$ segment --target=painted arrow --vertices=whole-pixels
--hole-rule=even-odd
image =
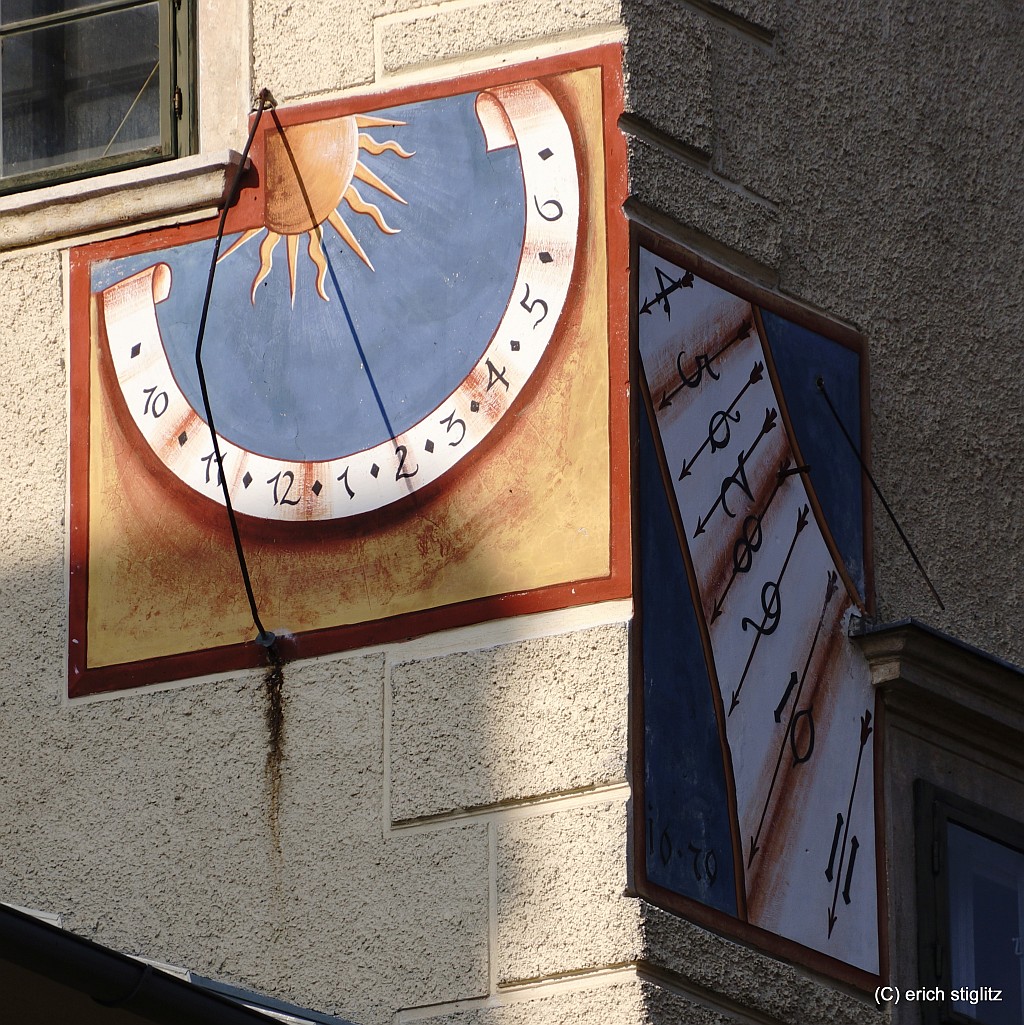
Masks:
[[[702,534],[720,505],[730,518],[735,518],[736,514],[731,511],[725,498],[732,487],[739,487],[749,500],[753,500],[746,473],[746,463],[764,437],[778,425],[778,411],[772,408],[768,408],[761,429],[749,448],[739,453],[737,457],[737,467],[733,474],[723,479],[719,497],[713,504],[705,516],[699,520],[693,535],[694,539]]]
[[[835,593],[838,574],[833,569],[829,574],[822,608],[801,673],[793,671],[783,697],[774,713],[775,723],[781,723],[782,713],[794,688],[796,688],[796,694],[793,705],[794,709],[798,708],[801,695],[823,626],[828,607]],[[776,764],[755,835],[751,835],[747,866],[749,868],[760,848],[759,843],[779,775],[787,741],[793,727],[795,713],[788,721],[780,742]]]
[[[830,938],[838,917],[836,911],[850,827],[850,820],[864,752],[868,739],[873,731],[871,711],[866,709],[861,718],[860,744],[843,830],[842,843],[839,849],[839,870],[832,874],[839,836],[841,815],[837,815],[837,824],[826,878],[831,882],[834,874],[835,885],[832,903],[828,911],[828,937]],[[860,842],[854,836],[850,844],[851,853],[843,893],[845,903],[850,904],[849,893],[856,854]]]
[[[732,714],[739,702],[739,697],[761,638],[775,630],[781,617],[781,599],[779,590],[792,556],[797,540],[808,523],[809,507],[805,504],[799,511],[795,531],[777,580],[767,582],[762,589],[762,609],[764,614],[760,625],[745,617],[740,624],[745,631],[748,625],[753,627],[757,634],[753,642],[742,674],[737,687],[732,694],[728,716]]]
[[[749,571],[753,563],[753,556],[760,548],[763,541],[761,525],[782,485],[787,478],[797,473],[807,471],[809,467],[791,468],[787,457],[782,463],[777,473],[774,487],[761,512],[745,518],[733,547],[733,568],[728,582],[714,605],[710,621],[712,625],[722,614],[727,595],[738,575]]]
[[[684,461],[678,480],[682,480],[691,474],[691,470],[697,459],[710,444],[712,452],[727,446],[731,436],[730,422],[735,423],[740,421],[740,413],[736,413],[735,418],[730,415],[735,407],[749,388],[763,379],[764,364],[756,360],[749,377],[727,409],[717,411],[712,417],[709,423],[708,436],[688,461]]]
[[[670,319],[671,315],[670,305],[667,297],[677,290],[685,287],[692,288],[694,277],[693,272],[685,271],[677,281],[662,272],[660,268],[654,267],[661,290],[651,300],[646,300],[637,313],[642,314],[650,314],[655,306],[662,304],[667,318]]]
[[[712,354],[699,354],[694,361],[693,376],[689,376],[683,368],[682,361],[686,350],[681,350],[677,356],[677,369],[680,379],[680,384],[674,389],[664,394],[658,406],[659,411],[664,409],[671,405],[671,400],[684,388],[694,388],[698,386],[706,369],[715,380],[719,376],[712,370],[712,364],[733,345],[749,335],[752,325],[751,320],[745,320],[740,326],[735,335]]]

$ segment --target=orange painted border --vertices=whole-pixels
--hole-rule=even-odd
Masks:
[[[437,82],[274,111],[275,117],[266,118],[253,144],[254,167],[259,166],[266,133],[277,122],[283,125],[431,99],[523,80],[592,68],[601,69],[606,218],[609,386],[609,572],[606,576],[486,597],[367,622],[310,631],[279,640],[278,649],[286,661],[410,639],[437,631],[513,616],[629,597],[631,593],[631,553],[629,443],[628,277],[629,229],[621,208],[627,196],[626,147],[616,122],[623,109],[622,48],[618,43]],[[210,222],[157,230],[71,249],[70,258],[71,345],[70,350],[70,572],[68,670],[68,696],[75,697],[266,665],[266,651],[253,641],[103,667],[88,668],[86,645],[88,581],[90,362],[91,342],[89,266],[96,260],[177,245],[210,233]],[[255,170],[248,171],[240,196],[227,218],[226,234],[263,222]]]

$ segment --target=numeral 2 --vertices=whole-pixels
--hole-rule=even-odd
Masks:
[[[408,450],[406,446],[402,445],[396,445],[396,454],[399,459],[399,463],[395,478],[396,482],[404,478],[410,478],[416,475],[419,469],[418,465],[413,469],[408,471],[404,469],[405,464],[408,454]]]

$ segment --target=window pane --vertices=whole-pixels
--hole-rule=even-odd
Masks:
[[[84,8],[95,4],[98,0],[0,0],[0,25],[7,25],[24,20]]]
[[[956,1011],[985,1025],[1019,1025],[1022,1021],[1022,984],[1024,980],[1022,952],[1022,907],[1024,903],[1024,853],[950,822],[948,828],[949,888],[951,964],[951,1005]],[[993,999],[991,991],[1000,990],[999,999]]]
[[[63,25],[38,29],[5,38],[0,45],[0,110],[3,125],[0,175],[6,176],[160,147],[160,134],[159,7],[155,2],[140,7],[91,17]]]

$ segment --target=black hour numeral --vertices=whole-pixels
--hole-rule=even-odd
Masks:
[[[805,762],[809,760],[814,751],[815,737],[813,711],[810,707],[795,712],[790,724],[788,732],[790,746],[793,757],[794,766]],[[798,724],[803,720],[804,728],[799,731],[800,735],[798,737]]]
[[[212,467],[216,464],[218,468],[216,483],[219,485],[223,482],[223,475],[220,466],[220,461],[216,461],[216,452],[212,452],[206,456],[200,458],[200,461],[205,464],[205,484],[211,483]]]
[[[661,268],[656,266],[655,270],[658,280],[659,292],[655,302],[662,305],[668,319],[670,319],[671,315],[669,296],[671,292],[680,287],[685,287],[686,282],[685,276],[677,282],[662,271]],[[689,275],[692,280],[692,275]]]
[[[292,499],[288,497],[291,489],[294,483],[294,473],[287,470],[276,474],[266,481],[269,484],[273,484],[273,500],[275,505],[284,505],[295,506],[299,504],[299,499]],[[279,486],[284,483],[284,489],[283,493],[279,493]]]
[[[158,391],[156,386],[142,390],[147,397],[144,406],[144,414],[151,414],[155,418],[161,417],[167,410],[169,403],[169,399],[166,391]]]
[[[559,220],[563,215],[564,211],[562,206],[557,200],[551,199],[540,204],[536,196],[534,198],[535,206],[540,216],[545,220],[551,222]],[[544,211],[547,208],[553,208],[553,212],[550,215]]]
[[[488,375],[487,392],[499,381],[504,385],[506,392],[510,387],[509,382],[504,375],[507,368],[503,366],[500,371],[494,366],[490,359],[486,359],[486,364],[488,371]]]
[[[829,862],[825,872],[826,879],[830,882],[834,879],[834,869],[836,857],[838,851],[844,823],[844,818],[841,812],[837,813],[834,837],[832,842],[831,851]]]
[[[446,433],[450,433],[457,428],[461,432],[456,440],[447,442],[450,447],[456,447],[464,440],[466,433],[466,424],[462,419],[455,416],[456,410],[453,410],[447,417],[442,419],[440,423],[446,426]]]
[[[396,445],[396,454],[399,459],[399,463],[395,478],[396,482],[402,479],[412,478],[417,474],[419,469],[418,465],[409,471],[404,469],[408,454],[408,450],[406,446],[402,445]]]
[[[792,671],[787,687],[774,712],[774,719],[776,723],[781,723],[782,714],[793,690],[798,685],[798,675],[796,671]]]
[[[524,296],[519,305],[529,313],[533,313],[537,306],[542,307],[542,312],[533,325],[535,329],[548,315],[549,309],[547,302],[541,299],[535,299],[530,302],[530,288],[528,283],[524,283],[526,291]]]
[[[349,473],[349,469],[347,466],[343,473],[337,477],[337,481],[344,483],[345,489],[350,499],[354,498],[355,494],[350,485],[348,479]]]

